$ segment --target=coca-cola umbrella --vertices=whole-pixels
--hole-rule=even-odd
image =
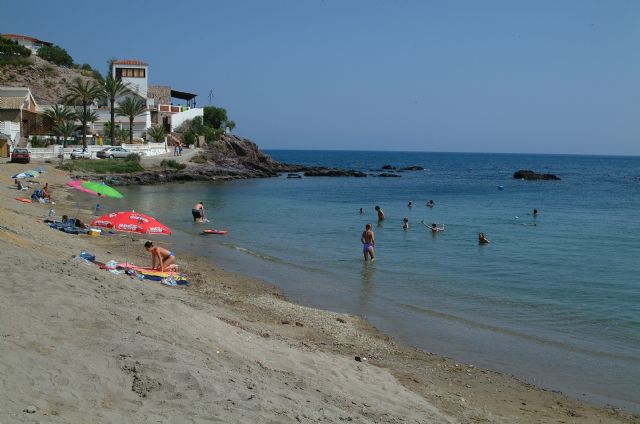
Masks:
[[[143,234],[161,234],[170,235],[172,230],[152,217],[135,211],[121,211],[106,214],[98,218],[91,222],[91,226],[106,228],[123,232]],[[125,254],[128,256],[128,252]]]
[[[91,226],[106,228],[118,231],[143,234],[163,234],[170,235],[172,230],[152,217],[135,211],[121,211],[106,214],[98,218],[91,222]]]

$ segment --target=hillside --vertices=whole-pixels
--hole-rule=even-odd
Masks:
[[[71,82],[76,78],[87,79],[93,79],[91,72],[78,69],[68,68],[63,67],[52,64],[34,55],[25,60],[31,61],[31,65],[23,65],[3,64],[0,61],[0,86],[21,87],[26,87],[30,89],[36,101],[41,105],[49,105],[59,102],[61,94],[66,91],[66,85]]]

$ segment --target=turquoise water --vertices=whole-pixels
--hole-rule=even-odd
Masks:
[[[270,179],[122,188],[127,201],[108,204],[114,208],[130,207],[152,214],[174,229],[174,236],[159,240],[171,243],[171,249],[207,255],[227,269],[263,278],[283,288],[291,298],[309,305],[361,314],[376,326],[403,341],[428,350],[478,365],[514,374],[530,382],[600,404],[608,404],[640,412],[640,232],[640,158],[536,155],[360,152],[271,151],[273,158],[292,163],[332,166],[367,171],[389,163],[395,166],[422,165],[427,171],[403,172],[401,178],[336,178]],[[205,227],[229,229],[227,236],[197,236],[202,227],[192,225],[190,208],[202,199],[213,222]],[[377,263],[363,264],[359,238],[366,222],[375,224]],[[526,182],[510,178],[517,168],[558,174],[562,181]],[[420,222],[446,223],[446,231],[434,236]],[[388,217],[381,226],[376,223],[373,206],[380,205]],[[479,247],[477,235],[482,230],[493,243]],[[410,220],[409,231],[401,228],[403,216]],[[428,199],[436,201],[433,210],[423,206]],[[530,214],[534,207],[541,212],[535,220]]]

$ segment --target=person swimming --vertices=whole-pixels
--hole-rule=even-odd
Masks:
[[[359,212],[361,215],[365,213],[364,209],[361,207],[359,210]]]
[[[539,211],[535,208],[533,210],[532,216],[533,214],[534,219],[535,218],[539,215]]]
[[[436,205],[435,204],[433,200],[429,200],[426,204],[427,207],[432,208]]]
[[[408,218],[405,217],[403,220],[402,228],[406,230],[407,229],[409,228],[409,222]]]
[[[412,208],[413,206],[413,205],[412,201],[409,201],[407,206],[408,208]]]
[[[366,223],[365,230],[362,234],[361,238],[361,242],[363,246],[363,250],[364,260],[367,261],[369,257],[373,263],[375,260],[375,237],[374,233],[372,229],[372,223]]]
[[[484,233],[480,232],[478,236],[479,243],[480,245],[489,244],[490,242],[486,237]]]

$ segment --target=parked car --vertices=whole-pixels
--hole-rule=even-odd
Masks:
[[[126,158],[132,153],[127,150],[121,147],[110,147],[103,149],[97,153],[97,158],[106,158],[110,159],[119,158]]]
[[[11,154],[11,162],[18,162],[29,163],[30,161],[30,152],[25,148],[14,148]]]
[[[79,148],[73,150],[70,155],[71,159],[90,159],[91,157],[91,153],[87,151],[82,151],[84,150]]]

